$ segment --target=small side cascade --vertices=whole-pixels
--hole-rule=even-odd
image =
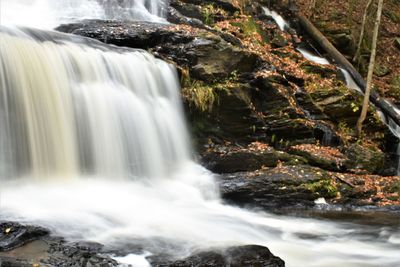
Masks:
[[[363,94],[363,91],[361,89],[350,74],[346,69],[342,68],[340,68],[340,70],[343,74],[346,82],[347,87],[356,91],[361,92],[359,93]]]
[[[394,122],[391,118],[388,118],[387,121],[387,125],[388,125],[390,130],[393,134],[395,136],[400,140],[400,126]],[[398,162],[397,169],[397,175],[400,175],[400,141],[397,145],[396,153],[396,157]],[[390,103],[388,104],[390,104],[393,106],[395,111],[399,114],[400,114],[400,109],[399,109],[394,105]]]
[[[298,51],[307,59],[318,64],[325,65],[331,64],[326,58],[318,56],[307,50],[299,47],[295,49]],[[379,117],[389,128],[392,133],[400,140],[400,125],[396,124],[392,119],[388,118],[388,120],[379,108],[377,111]],[[289,24],[276,12],[271,10],[266,7],[263,7],[264,14],[273,18],[281,30],[285,30]],[[339,67],[344,77],[347,87],[356,91],[362,94],[364,94],[360,87],[346,69]],[[396,150],[398,161],[397,171],[397,175],[400,175],[400,142]],[[394,109],[400,115],[400,110],[394,105],[386,100],[387,103],[394,108]],[[323,143],[327,143],[330,137],[325,135],[323,138]]]
[[[307,50],[303,48],[299,48],[299,47],[295,49],[300,52],[305,58],[313,62],[323,65],[329,65],[330,63],[326,58],[320,57],[315,55]]]
[[[266,7],[262,7],[263,10],[265,15],[268,16],[272,17],[280,29],[280,30],[284,31],[285,29],[289,28],[289,24],[286,22],[284,18],[275,11],[273,11],[269,9]]]

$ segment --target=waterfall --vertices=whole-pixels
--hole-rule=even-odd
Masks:
[[[45,35],[35,30],[35,36],[41,36],[42,40],[37,42],[27,31],[13,31],[9,30],[0,32],[1,45],[0,56],[0,119],[1,123],[0,134],[1,145],[0,154],[3,178],[33,173],[35,176],[80,174],[107,175],[111,174],[116,177],[147,176],[160,176],[179,166],[180,163],[189,159],[188,139],[179,98],[179,87],[175,68],[145,52],[125,52],[105,51],[60,39],[50,39],[52,35]]]
[[[287,266],[398,266],[400,262],[398,228],[393,229],[333,223],[328,221],[289,217],[247,210],[225,205],[219,197],[218,187],[213,175],[191,160],[191,149],[180,100],[178,79],[175,68],[143,51],[113,47],[86,38],[25,28],[1,27],[0,35],[0,220],[10,220],[44,226],[68,240],[80,240],[100,242],[108,249],[125,251],[143,249],[139,255],[128,255],[117,259],[133,266],[148,266],[143,255],[168,255],[175,259],[187,256],[196,250],[219,246],[254,244],[267,246],[286,261]],[[22,5],[19,15],[25,14],[27,6],[30,2],[32,14],[62,1],[5,1],[9,5]],[[86,0],[62,3],[94,4],[102,2]],[[53,10],[48,15],[65,11]],[[83,10],[89,13],[96,9]],[[146,10],[151,10],[147,3]]]
[[[142,20],[160,22],[166,22],[165,18],[169,0],[1,0],[0,19],[2,25],[28,25],[31,27],[51,29],[63,23],[68,23],[85,19],[122,20]]]

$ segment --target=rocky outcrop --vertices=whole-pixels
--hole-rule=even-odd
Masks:
[[[63,238],[51,236],[49,230],[42,227],[30,225],[24,225],[13,222],[2,222],[0,225],[0,265],[10,267],[41,266],[48,267],[53,266],[62,267],[73,266],[92,267],[96,266],[107,267],[118,266],[117,262],[108,256],[103,255],[102,245],[97,243],[85,242],[71,243],[65,242]]]
[[[209,31],[181,26],[143,22],[124,22],[102,21],[87,21],[82,23],[63,25],[57,28],[58,31],[66,32],[96,39],[109,44],[134,48],[138,48],[151,50],[155,54],[167,60],[172,60],[181,68],[189,68],[191,77],[211,83],[217,80],[227,79],[233,72],[243,73],[252,72],[257,66],[257,56],[232,45],[221,37]]]
[[[196,253],[185,259],[176,261],[167,265],[157,263],[153,263],[153,266],[162,267],[160,266],[179,267],[208,266],[228,266],[233,267],[252,266],[275,267],[284,267],[285,265],[284,261],[273,255],[266,247],[251,245],[246,246],[241,246],[222,249],[214,249],[210,251],[205,251]]]
[[[11,222],[0,222],[0,252],[8,251],[19,247],[25,244],[34,240],[37,240],[48,235],[49,231],[43,228],[35,226],[24,226],[17,223]]]
[[[278,156],[274,149],[268,148],[258,150],[252,149],[242,149],[238,148],[234,149],[230,149],[226,147],[215,147],[207,151],[202,154],[201,160],[204,166],[210,170],[216,173],[233,173],[237,172],[254,171],[266,167],[273,167],[277,166],[278,160]]]
[[[63,238],[50,236],[50,231],[41,227],[29,225],[23,225],[12,222],[4,222],[0,224],[1,233],[0,238],[0,266],[5,267],[28,267],[37,266],[50,267],[54,266],[61,267],[68,267],[72,266],[81,267],[106,267],[121,266],[118,262],[110,257],[115,254],[113,250],[107,250],[102,244],[91,242],[66,242]],[[283,267],[285,262],[274,255],[265,247],[248,245],[235,247],[214,248],[207,250],[196,252],[186,258],[178,260],[161,255],[154,255],[147,257],[153,266],[173,267],[200,266],[250,266]],[[123,253],[138,253],[137,249],[124,248],[117,253],[125,252]]]
[[[220,176],[221,189],[223,198],[230,203],[243,206],[247,205],[260,208],[260,207],[268,210],[272,209],[287,208],[305,208],[314,206],[314,200],[322,197],[331,198],[335,197],[337,192],[323,170],[305,165],[299,165],[295,166],[288,166],[277,168],[266,169],[255,172],[226,174]]]

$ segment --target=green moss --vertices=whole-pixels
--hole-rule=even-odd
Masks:
[[[396,75],[392,80],[389,89],[389,95],[396,98],[400,98],[400,75]]]
[[[385,16],[389,18],[392,22],[396,23],[400,23],[400,13],[398,12],[393,11],[389,10],[384,10],[383,13]]]
[[[322,180],[316,181],[309,183],[304,184],[303,186],[307,189],[316,194],[319,196],[327,198],[334,198],[338,195],[338,190],[331,179],[322,179]]]
[[[205,24],[212,26],[215,22],[214,17],[217,9],[211,4],[210,4],[203,7],[202,8],[203,20]]]
[[[266,42],[268,39],[265,34],[265,33],[261,28],[259,24],[257,24],[256,19],[255,21],[253,17],[247,17],[247,18],[239,22],[231,22],[231,25],[237,27],[239,27],[241,31],[245,37],[250,37],[256,35],[254,34],[259,34],[262,38],[262,42]]]
[[[188,103],[193,106],[200,110],[201,112],[205,112],[205,111],[209,112],[212,110],[214,103],[217,99],[217,97],[214,91],[214,88],[205,84],[204,83],[199,81],[195,81],[191,86],[183,88],[182,90],[182,94]]]
[[[382,77],[388,75],[390,73],[390,69],[385,65],[380,64],[376,64],[374,68],[374,74],[379,77]]]
[[[210,83],[206,83],[202,81],[196,80],[191,80],[189,76],[182,78],[181,85],[182,83],[182,94],[183,98],[187,101],[189,105],[198,109],[199,111],[211,113],[215,103],[219,103],[219,97],[221,93],[225,91],[229,94],[231,89],[238,86],[237,82],[238,78],[237,72],[233,71],[228,78],[222,81],[214,81]],[[184,77],[184,75],[181,76]]]
[[[384,188],[383,190],[388,193],[396,193],[396,192],[400,194],[400,181],[394,181],[394,182],[390,184],[385,187]]]
[[[228,15],[227,11],[224,10],[213,4],[208,4],[201,7],[201,12],[203,16],[203,22],[208,25],[211,26],[213,26],[216,22],[216,18],[219,17],[228,17]]]

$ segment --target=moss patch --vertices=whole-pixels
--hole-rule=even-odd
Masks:
[[[331,179],[323,179],[321,180],[312,182],[304,184],[302,186],[317,195],[321,197],[330,198],[335,198],[338,194],[338,189],[337,189],[335,184],[334,183]]]

